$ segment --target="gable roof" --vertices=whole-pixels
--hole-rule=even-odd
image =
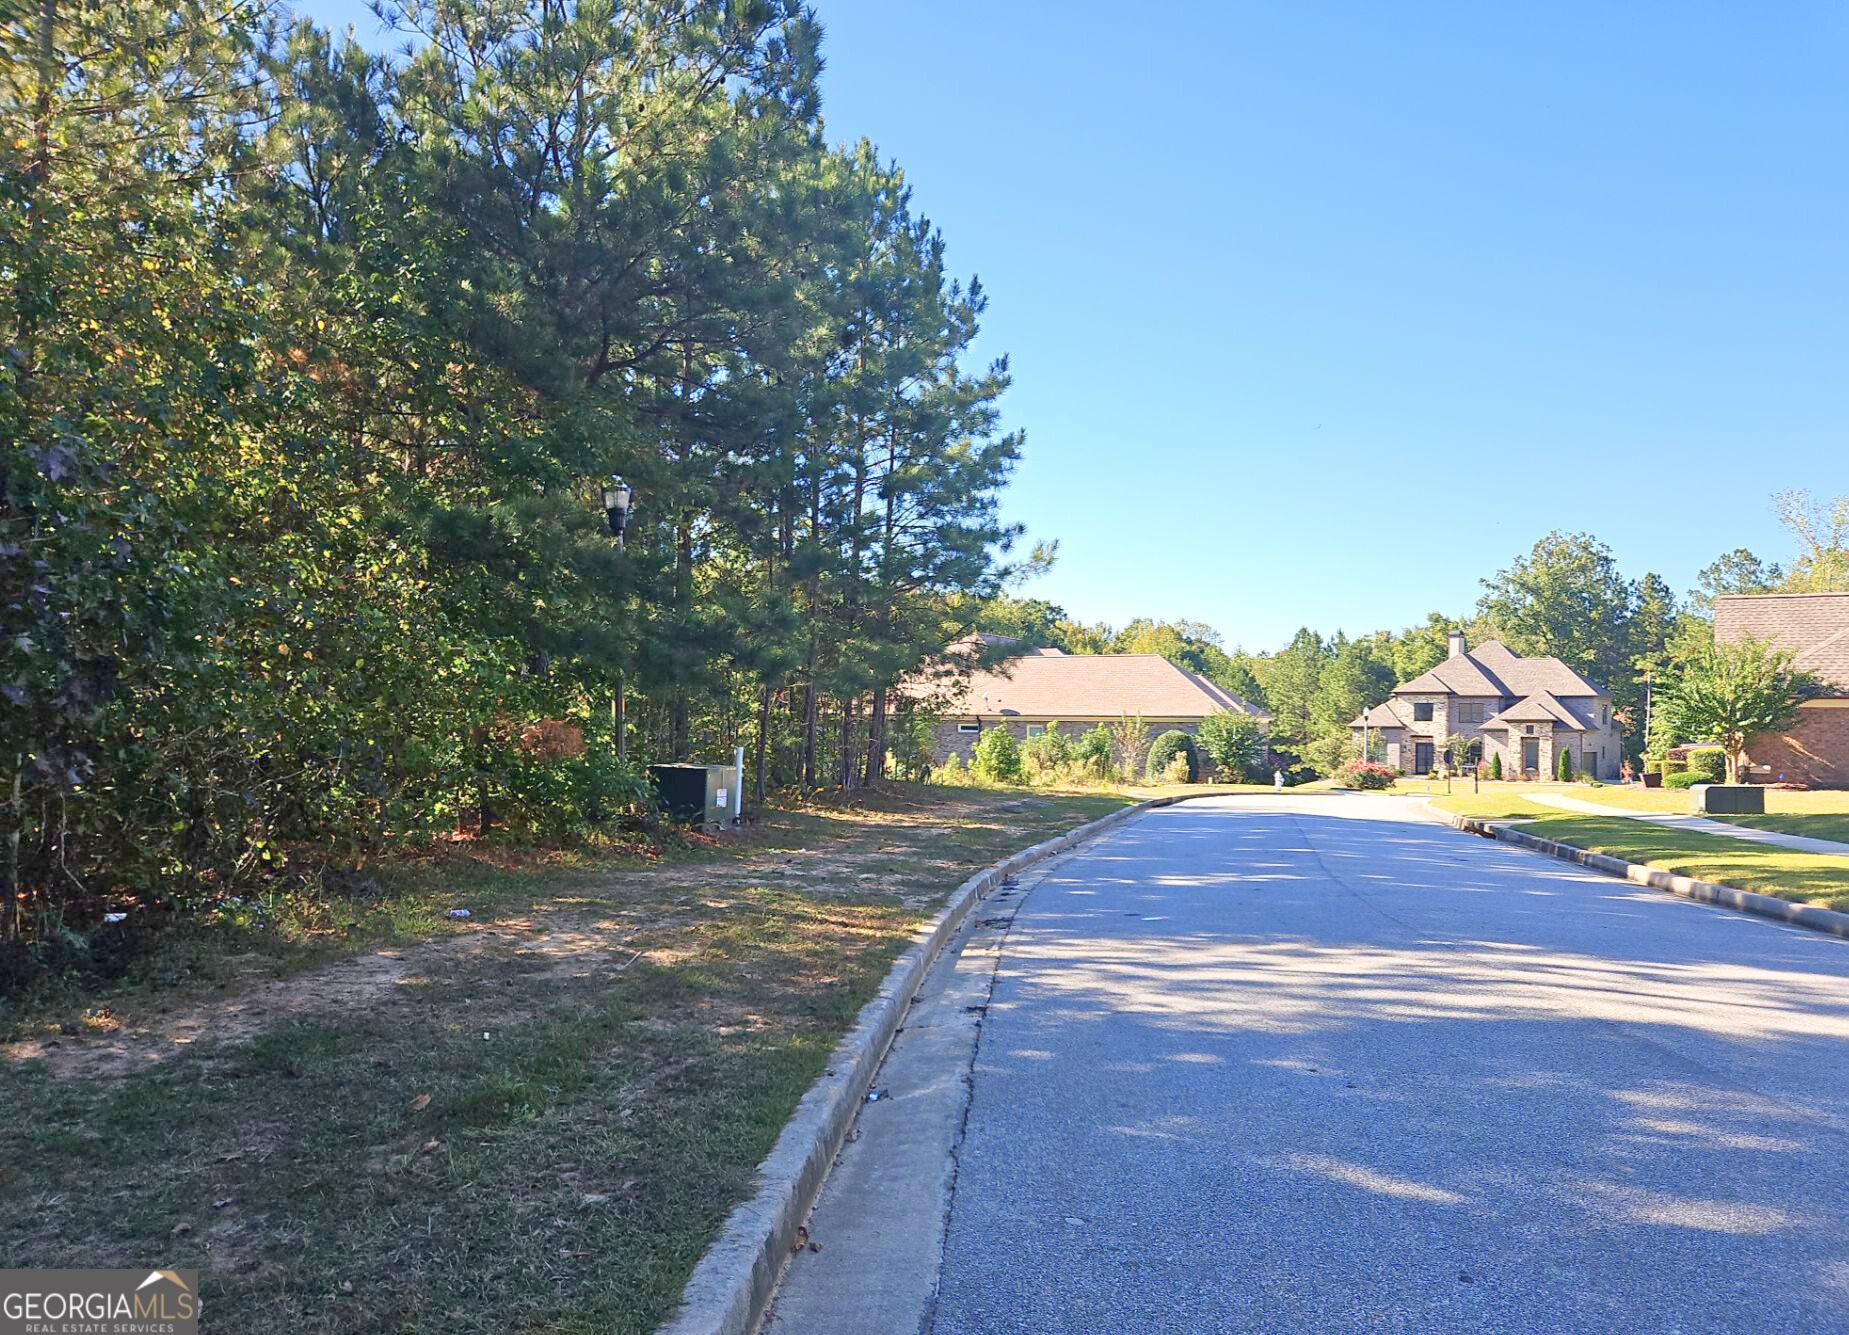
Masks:
[[[1198,718],[1224,711],[1240,712],[1265,720],[1270,716],[1203,677],[1154,654],[1055,654],[1014,657],[989,670],[976,670],[948,688],[945,712],[951,716],[1032,718],[1059,720],[1115,718],[1123,714],[1140,714],[1149,718]],[[912,688],[912,695],[928,694],[928,689]]]
[[[1350,729],[1371,728],[1403,728],[1409,726],[1409,721],[1398,713],[1394,701],[1389,701],[1366,709],[1351,722]]]
[[[1794,665],[1812,673],[1843,693],[1849,693],[1849,593],[1813,593],[1799,594],[1722,595],[1715,598],[1715,638],[1724,644],[1752,638],[1795,653]]]
[[[1395,687],[1394,694],[1431,693],[1465,696],[1497,696],[1521,698],[1542,692],[1564,697],[1579,696],[1600,697],[1607,693],[1556,657],[1522,657],[1497,641],[1490,641],[1464,653],[1451,656],[1412,681]]]
[[[1587,731],[1589,726],[1550,692],[1538,692],[1529,695],[1480,725],[1486,730],[1517,723],[1550,722],[1570,731]]]

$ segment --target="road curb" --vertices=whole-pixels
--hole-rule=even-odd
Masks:
[[[828,1069],[805,1093],[768,1156],[759,1164],[759,1191],[736,1208],[696,1266],[682,1293],[682,1305],[656,1335],[751,1335],[762,1316],[803,1224],[884,1056],[924,978],[973,907],[1010,876],[1150,810],[1214,793],[1169,795],[1137,803],[1018,852],[967,878],[891,968],[876,997],[863,1007],[853,1028],[837,1047]]]
[[[1508,825],[1443,812],[1427,806],[1455,829],[1535,851],[1625,880],[1701,902],[1710,903],[1849,939],[1849,913],[1793,902],[1721,884],[1704,881],[1539,837]]]

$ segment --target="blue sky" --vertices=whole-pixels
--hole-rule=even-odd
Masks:
[[[1681,589],[1720,551],[1744,544],[1773,559],[1791,554],[1768,497],[1783,487],[1849,493],[1849,6],[1792,0],[1773,6],[1703,3],[1197,3],[1156,6],[981,0],[816,0],[827,34],[823,109],[831,139],[870,138],[906,168],[918,207],[944,230],[953,269],[979,275],[992,299],[980,352],[1012,358],[1006,421],[1029,434],[1006,514],[1061,547],[1057,567],[1019,592],[1054,600],[1085,621],[1190,616],[1251,649],[1279,647],[1300,624],[1359,633],[1474,606],[1479,581],[1553,527],[1592,531],[1610,543],[1628,575],[1656,569]],[[301,11],[371,36],[376,24],[355,0],[312,0]]]

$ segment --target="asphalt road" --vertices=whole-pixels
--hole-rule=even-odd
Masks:
[[[934,1307],[917,1323],[865,1313],[865,1330],[930,1329],[938,1335],[1265,1332],[1530,1332],[1627,1335],[1849,1332],[1849,943],[1635,887],[1410,818],[1403,799],[1311,797],[1203,800],[1152,813],[1065,860],[1028,891],[1001,943],[950,1190]]]

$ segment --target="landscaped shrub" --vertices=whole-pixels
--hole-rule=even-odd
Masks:
[[[1662,758],[1645,758],[1642,765],[1642,773],[1647,774],[1663,774],[1664,764]]]
[[[1687,765],[1687,773],[1703,776],[1697,781],[1709,783],[1721,783],[1725,774],[1725,754],[1721,747],[1703,747],[1689,751]]]
[[[1200,774],[1199,755],[1193,740],[1187,733],[1171,729],[1160,734],[1151,745],[1145,769],[1146,778],[1151,782],[1197,782]],[[1185,777],[1172,781],[1169,776],[1171,764],[1178,756],[1184,758],[1186,765]]]
[[[1500,753],[1496,753],[1492,755],[1489,771],[1489,778],[1494,781],[1501,781],[1504,777],[1503,757]]]
[[[1163,776],[1165,782],[1171,784],[1185,784],[1193,781],[1193,773],[1186,752],[1177,752],[1169,761]]]
[[[1382,790],[1392,787],[1398,776],[1395,770],[1379,762],[1362,759],[1350,759],[1337,766],[1332,775],[1333,780],[1338,786],[1364,790]]]
[[[1019,745],[1007,727],[997,726],[984,731],[975,746],[970,769],[975,776],[986,781],[998,783],[1016,783],[1023,778],[1023,768]]]
[[[1709,782],[1702,775],[1687,770],[1665,775],[1662,787],[1676,789],[1688,789],[1700,783]]]
[[[1091,777],[1101,779],[1107,777],[1109,773],[1113,748],[1113,737],[1108,725],[1101,722],[1079,737],[1072,757],[1089,771]]]
[[[1574,777],[1574,769],[1571,750],[1563,747],[1558,752],[1556,767],[1556,778],[1561,782],[1571,782]]]
[[[1207,716],[1201,721],[1195,738],[1198,748],[1215,767],[1217,779],[1222,782],[1256,781],[1261,779],[1264,745],[1263,730],[1257,719],[1249,715],[1229,710]]]
[[[1665,757],[1661,763],[1661,771],[1666,777],[1686,771],[1688,767],[1686,761],[1682,759]]]

